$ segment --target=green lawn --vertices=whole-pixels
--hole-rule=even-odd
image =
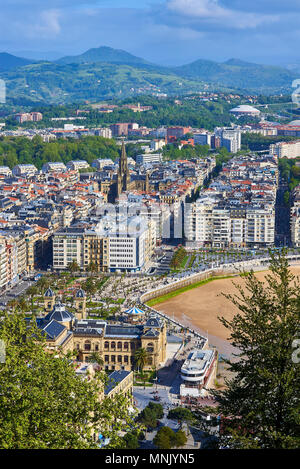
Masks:
[[[178,289],[161,296],[148,301],[146,304],[151,307],[157,304],[162,303],[169,299],[181,294],[185,292],[204,285],[213,281],[217,280],[233,278],[239,276],[237,275],[230,275],[226,276],[212,277],[209,278],[184,287]]]

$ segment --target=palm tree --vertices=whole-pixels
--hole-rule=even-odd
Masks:
[[[36,296],[38,292],[39,291],[37,287],[33,285],[34,286],[29,287],[26,292],[30,297],[31,303],[31,307],[33,311],[34,303],[34,296]]]
[[[139,368],[143,373],[143,369],[146,363],[149,356],[149,355],[145,348],[141,348],[137,350],[134,355],[135,363],[139,372]]]
[[[101,370],[104,364],[104,361],[100,354],[97,352],[93,352],[89,357],[89,362],[98,364],[101,368]]]
[[[18,301],[17,308],[19,310],[23,313],[27,310],[27,303],[25,299],[26,298],[21,297]]]
[[[78,264],[74,259],[68,266],[68,270],[72,273],[78,272],[80,269],[79,265]]]

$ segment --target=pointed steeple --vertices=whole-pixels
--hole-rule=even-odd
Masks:
[[[119,161],[118,180],[118,197],[122,191],[127,191],[130,183],[130,175],[128,167],[128,163],[126,149],[124,141],[124,139],[122,143],[122,147],[121,156]]]

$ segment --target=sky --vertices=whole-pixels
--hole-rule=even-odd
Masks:
[[[221,62],[233,58],[259,63],[284,65],[300,63],[300,0],[128,0],[0,0],[0,51],[36,58],[54,59],[66,55],[77,55],[92,47],[107,46],[125,50],[152,62],[165,65],[180,65],[202,58]]]

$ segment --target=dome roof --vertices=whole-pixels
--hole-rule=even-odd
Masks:
[[[86,294],[84,290],[80,288],[76,293],[76,298],[83,298],[87,295]]]
[[[295,126],[300,126],[300,120],[293,120],[295,121],[291,121],[288,125]]]
[[[65,305],[64,305],[59,302],[54,306],[54,307],[53,311],[49,313],[48,314],[45,318],[46,321],[57,320],[55,321],[62,322],[70,322],[74,319],[74,315],[71,312],[67,311]]]
[[[49,287],[46,291],[44,296],[47,297],[54,297],[55,295],[52,289],[50,288]]]
[[[251,113],[256,113],[260,114],[260,111],[257,109],[251,106],[247,105],[240,105],[235,108],[231,109],[230,112],[235,113],[233,112]]]

